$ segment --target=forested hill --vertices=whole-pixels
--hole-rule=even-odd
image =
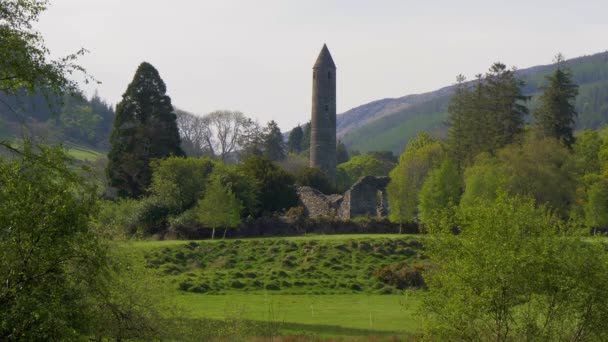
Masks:
[[[114,118],[114,109],[96,94],[91,99],[87,99],[81,96],[65,96],[61,102],[59,98],[48,100],[43,95],[25,96],[27,95],[10,96],[0,93],[0,139],[11,139],[15,137],[20,137],[23,133],[22,126],[26,125],[28,135],[44,141],[82,145],[99,150],[105,150],[109,148],[108,141]]]
[[[385,99],[369,103],[350,110],[337,117],[338,137],[351,149],[365,151],[391,150],[399,154],[403,151],[408,140],[420,131],[426,131],[439,135],[445,134],[446,130],[447,107],[454,86],[447,86],[436,91],[417,95],[410,95],[394,99]],[[574,80],[580,87],[576,105],[579,115],[577,126],[579,129],[596,128],[608,123],[608,51],[588,56],[579,57],[569,60],[567,64],[573,72]],[[517,75],[526,82],[524,93],[533,97],[529,105],[532,110],[535,105],[535,99],[544,83],[544,77],[554,69],[553,65],[544,65],[518,70]],[[481,67],[480,72],[488,68]]]

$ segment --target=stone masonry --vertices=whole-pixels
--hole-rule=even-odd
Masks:
[[[301,202],[305,209],[305,216],[312,218],[325,217],[347,219],[364,216],[377,217],[384,217],[388,215],[388,210],[386,196],[386,188],[389,182],[389,177],[382,177],[366,176],[361,178],[343,195],[325,195],[317,190],[310,187],[302,187],[298,188],[298,194]]]

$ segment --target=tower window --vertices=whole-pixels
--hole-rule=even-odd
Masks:
[[[331,72],[328,72],[328,79],[331,79]]]
[[[325,111],[328,111],[329,110],[329,106],[327,105],[325,105]]]

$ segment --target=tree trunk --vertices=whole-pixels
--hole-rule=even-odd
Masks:
[[[402,234],[402,224],[400,221],[399,226],[399,230],[398,234]]]
[[[212,235],[211,239],[214,240],[215,232],[215,228],[216,227],[212,228]]]
[[[225,239],[226,237],[227,227],[225,227],[225,228],[222,239]]]

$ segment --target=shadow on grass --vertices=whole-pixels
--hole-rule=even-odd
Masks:
[[[308,324],[284,322],[285,323],[279,323],[280,327],[280,331],[285,332],[293,333],[297,335],[302,334],[308,334],[312,333],[317,335],[326,336],[342,336],[359,337],[378,336],[380,337],[410,335],[405,332],[399,331],[376,330],[370,329],[353,328],[331,325]]]

